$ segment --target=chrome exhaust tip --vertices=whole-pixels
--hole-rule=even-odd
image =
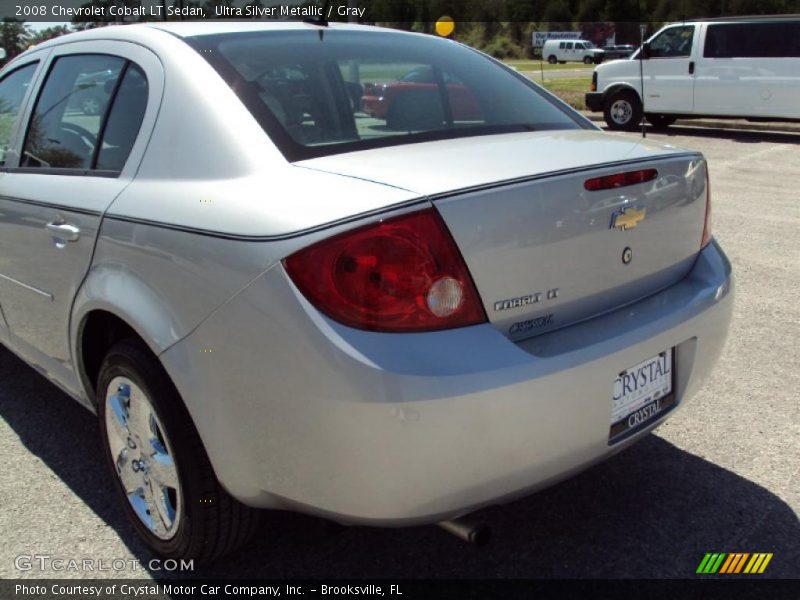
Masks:
[[[491,529],[486,525],[482,523],[475,523],[462,519],[453,519],[437,523],[438,527],[462,540],[479,547],[487,545],[491,539]]]

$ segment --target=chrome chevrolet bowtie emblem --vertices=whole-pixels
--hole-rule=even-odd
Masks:
[[[635,228],[646,216],[646,209],[637,209],[632,207],[628,207],[614,213],[611,222],[611,228],[615,228],[624,231]]]

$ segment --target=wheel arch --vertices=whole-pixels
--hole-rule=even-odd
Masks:
[[[604,96],[604,101],[613,95],[621,91],[629,91],[635,93],[641,104],[642,99],[641,95],[638,89],[629,83],[617,82],[609,85],[605,88],[603,92]]]
[[[114,343],[127,337],[137,337],[157,357],[173,344],[179,340],[178,329],[169,308],[147,284],[131,273],[121,272],[105,267],[92,269],[77,295],[73,307],[70,325],[70,336],[75,367],[84,393],[91,405],[95,406],[95,387],[100,366],[105,355]]]

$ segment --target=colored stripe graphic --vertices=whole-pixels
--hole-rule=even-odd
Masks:
[[[761,565],[761,566],[758,572],[760,574],[765,572],[767,566],[771,560],[773,556],[773,553],[768,553],[765,558]]]
[[[706,553],[703,559],[698,567],[696,571],[696,573],[700,574],[701,573],[705,573],[705,568],[710,559],[711,555],[710,553]]]
[[[738,574],[742,573],[749,574],[762,574],[766,569],[773,556],[773,553],[706,553],[696,571],[699,574]]]
[[[744,566],[747,559],[750,555],[749,553],[743,553],[740,560],[733,571],[731,572],[739,574],[741,571]]]
[[[716,574],[726,556],[726,553],[707,553],[701,563],[696,572],[696,573],[707,574]]]
[[[758,553],[753,555],[753,557],[745,569],[743,573],[756,574],[762,574],[771,560],[773,555],[772,553]]]
[[[720,573],[725,574],[730,574],[737,573],[740,571],[749,555],[749,553],[733,553],[728,555],[728,559],[720,570]]]
[[[723,564],[720,570],[720,573],[729,573],[732,566],[738,562],[739,556],[738,554],[729,554],[728,557]]]

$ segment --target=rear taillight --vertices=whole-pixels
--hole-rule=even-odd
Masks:
[[[486,318],[481,302],[465,264],[443,221],[433,208],[390,219],[330,238],[299,251],[284,260],[284,266],[296,286],[316,308],[333,319],[356,328],[378,331],[397,332],[427,331],[460,327],[485,322]]]
[[[712,239],[711,224],[712,226],[711,219],[712,216],[711,209],[710,178],[709,179],[708,168],[706,165],[706,199],[705,216],[704,227],[701,242],[701,249],[706,247]]]
[[[620,173],[589,179],[584,182],[585,189],[589,191],[598,191],[617,188],[643,183],[656,179],[659,172],[655,169],[644,169],[640,170]]]
[[[592,77],[592,81],[590,87],[590,91],[594,92],[597,91],[598,79],[597,71],[594,71]]]

